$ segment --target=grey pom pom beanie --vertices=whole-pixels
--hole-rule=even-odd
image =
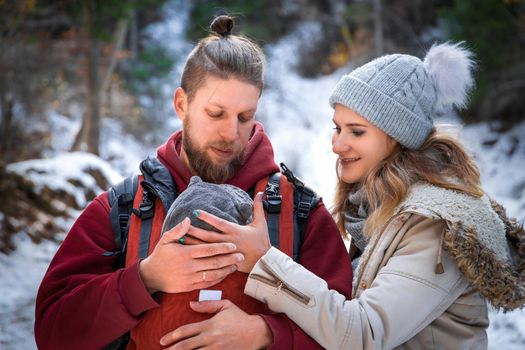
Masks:
[[[459,44],[444,43],[432,46],[423,61],[411,55],[395,54],[380,57],[354,70],[339,81],[331,95],[329,102],[334,109],[336,104],[340,104],[354,111],[382,130],[406,148],[417,149],[424,143],[433,128],[433,120],[437,107],[452,105],[463,108],[466,104],[467,93],[473,84],[471,69],[474,64],[472,53]]]
[[[175,226],[187,217],[191,219],[191,225],[208,230],[218,231],[215,228],[193,216],[193,210],[203,210],[228,221],[242,225],[252,222],[253,202],[249,195],[244,191],[236,186],[224,184],[217,185],[202,181],[199,177],[193,175],[187,189],[180,194],[171,206],[165,218],[162,230],[162,234]]]

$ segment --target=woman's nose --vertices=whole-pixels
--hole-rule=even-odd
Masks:
[[[345,138],[341,135],[339,134],[335,134],[332,138],[332,149],[333,153],[337,154],[345,152],[350,148],[348,144],[345,142]]]

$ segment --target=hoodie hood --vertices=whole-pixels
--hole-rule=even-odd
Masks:
[[[261,179],[280,170],[274,159],[273,147],[261,124],[256,122],[250,139],[245,149],[246,155],[244,162],[238,172],[224,183],[233,185],[247,191],[251,188]],[[170,136],[166,143],[160,146],[157,150],[157,155],[162,164],[168,168],[177,186],[178,191],[182,192],[186,189],[191,179],[192,175],[189,169],[180,157],[183,131],[179,130]]]

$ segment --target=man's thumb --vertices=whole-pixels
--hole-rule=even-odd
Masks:
[[[190,307],[195,311],[201,313],[207,313],[212,314],[217,313],[227,307],[229,302],[228,300],[210,300],[208,301],[197,302],[195,301],[190,301]]]

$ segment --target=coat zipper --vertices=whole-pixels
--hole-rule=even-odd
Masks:
[[[276,281],[271,280],[263,276],[256,274],[252,273],[249,277],[254,279],[262,283],[269,285],[274,288],[276,288],[276,294],[281,291],[283,291],[295,299],[305,304],[309,304],[311,298],[305,294],[299,291],[283,281],[279,279],[279,278],[263,260],[260,260],[261,265],[262,269],[276,279]]]
[[[371,249],[369,256],[369,257],[365,262],[364,260],[364,264],[361,268],[361,272],[358,277],[357,275],[355,286],[356,286],[355,292],[356,290],[356,293],[359,288],[360,282],[361,281],[364,274],[372,253],[376,248],[379,243],[379,241],[381,237],[377,237],[373,245],[370,249]],[[384,226],[384,227],[379,234],[380,235],[384,234],[383,233],[388,227],[393,220],[398,216],[402,215],[403,211],[401,211],[397,214],[396,214],[390,218]]]

